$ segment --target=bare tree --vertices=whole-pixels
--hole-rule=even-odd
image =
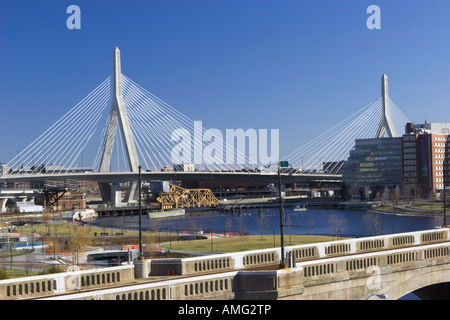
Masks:
[[[381,196],[381,200],[385,203],[383,204],[386,205],[390,198],[389,192],[389,188],[386,186],[384,189],[384,190]]]
[[[402,197],[404,201],[410,201],[412,197],[413,193],[413,186],[409,184],[404,184],[402,192]]]
[[[292,220],[291,215],[287,215],[287,218],[286,225],[289,236],[289,244],[292,244],[291,238],[292,234]]]
[[[258,223],[260,230],[261,240],[263,240],[263,236],[264,228],[267,222],[267,219],[265,215],[261,212],[261,214],[259,214]]]
[[[381,215],[377,213],[368,211],[362,217],[362,221],[367,230],[370,236],[371,235],[380,235],[383,229],[383,223],[381,217]]]
[[[189,221],[188,225],[189,231],[192,233],[190,234],[195,234],[197,233],[199,229],[197,225],[194,220],[193,222],[192,220],[190,221]]]
[[[393,191],[391,193],[391,198],[393,201],[395,206],[398,205],[398,201],[400,200],[401,190],[400,192],[400,187],[397,185]]]
[[[239,231],[242,243],[242,248],[244,251],[246,238],[247,235],[246,228],[244,220],[242,216],[240,216],[238,220],[239,226]]]
[[[371,190],[369,186],[365,186],[364,189],[364,195],[367,203],[370,199]]]
[[[233,223],[231,218],[227,218],[225,226],[226,232],[230,233],[231,232]]]
[[[348,185],[347,191],[347,195],[349,199],[352,199],[353,196],[358,194],[359,193],[359,189],[358,185],[354,184],[353,184],[349,186]]]
[[[336,237],[342,236],[345,230],[345,228],[346,220],[338,217],[336,214],[331,214],[328,219],[328,223],[329,223],[332,229],[332,236],[338,238]]]
[[[312,232],[314,229],[315,225],[315,221],[313,217],[310,217],[308,220],[309,229],[309,233],[312,234]]]

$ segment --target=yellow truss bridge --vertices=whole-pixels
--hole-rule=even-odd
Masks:
[[[216,206],[219,205],[219,202],[213,193],[210,189],[187,189],[171,184],[170,187],[169,192],[162,192],[156,200],[161,204],[161,208],[164,209],[185,208],[196,207]]]

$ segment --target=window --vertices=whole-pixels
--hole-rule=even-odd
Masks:
[[[416,151],[416,149],[414,148],[404,148],[404,153],[415,153]]]
[[[406,147],[415,147],[416,145],[416,143],[414,142],[407,142],[403,143],[403,146]]]
[[[414,171],[412,172],[404,172],[404,176],[407,177],[416,177],[417,175],[418,174]]]

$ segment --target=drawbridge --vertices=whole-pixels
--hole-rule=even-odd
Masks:
[[[158,196],[157,201],[160,203],[163,210],[181,208],[211,207],[219,205],[219,202],[212,191],[206,188],[204,189],[189,189],[183,188],[179,186],[171,184],[168,192],[163,192]]]

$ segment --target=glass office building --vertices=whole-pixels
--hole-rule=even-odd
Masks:
[[[402,185],[403,181],[402,154],[402,137],[397,137],[393,138],[355,139],[355,146],[350,152],[349,159],[345,162],[343,170],[343,183],[349,186],[354,185],[362,189],[367,186],[381,190],[387,187],[391,188]]]

